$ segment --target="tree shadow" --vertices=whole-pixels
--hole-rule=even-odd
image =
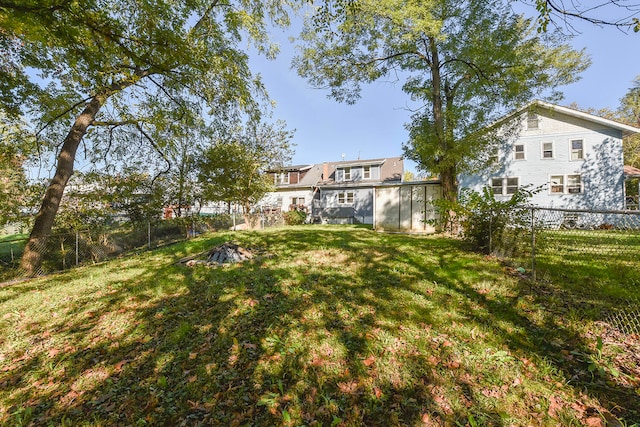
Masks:
[[[548,364],[570,382],[584,366],[578,359],[568,360],[565,350],[577,350],[586,357],[595,356],[592,346],[549,311],[534,320],[517,302],[528,297],[531,305],[547,303],[524,281],[515,281],[511,295],[484,292],[504,277],[497,263],[480,263],[481,257],[461,251],[458,242],[417,237],[383,235],[354,227],[336,228],[314,227],[220,235],[140,256],[139,262],[119,261],[104,268],[100,286],[90,292],[76,291],[58,306],[60,319],[6,319],[28,343],[19,351],[4,353],[0,375],[0,396],[8,406],[0,419],[34,425],[72,423],[123,425],[372,425],[461,424],[508,425],[509,416],[498,412],[494,401],[509,392],[498,380],[516,378],[510,372],[491,377],[486,359],[496,355],[475,353],[478,340],[490,342],[493,349],[510,351],[494,365],[526,375],[525,359]],[[263,247],[272,255],[244,264],[210,269],[179,266],[172,261],[231,238],[246,247]],[[92,269],[81,269],[58,278],[55,287],[72,280],[88,283]],[[603,395],[580,380],[571,386],[577,394],[583,390],[607,403],[621,401]],[[620,408],[630,414],[640,404],[636,397]],[[32,293],[42,281],[20,285],[17,289]],[[537,410],[550,425],[546,404]],[[621,397],[630,390],[615,386]]]

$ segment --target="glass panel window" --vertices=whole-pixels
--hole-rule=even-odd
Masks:
[[[519,145],[515,145],[514,158],[516,160],[524,160],[525,158],[525,148],[524,144],[517,144]]]
[[[564,176],[560,175],[556,175],[558,176],[551,176],[550,179],[550,189],[551,193],[560,193],[558,194],[564,193]]]
[[[501,178],[493,178],[491,184],[492,190],[494,195],[502,195],[503,193],[503,179]]]
[[[289,173],[287,172],[283,172],[285,173],[276,173],[275,176],[275,181],[276,185],[281,184],[289,184]]]
[[[545,159],[551,159],[554,157],[553,148],[553,143],[551,142],[545,142],[543,143],[542,144],[542,158]]]
[[[364,166],[363,169],[363,178],[366,179],[370,179],[371,177],[371,166]]]
[[[343,174],[344,180],[351,180],[351,168],[349,167],[347,167],[343,169]]]
[[[514,194],[518,188],[519,184],[519,178],[515,177],[511,177],[506,179],[506,194]]]
[[[583,140],[572,140],[571,143],[571,160],[580,160],[584,159],[583,142]]]
[[[533,113],[528,113],[527,120],[527,129],[538,129],[539,127],[539,119],[537,114]]]
[[[343,193],[339,193],[338,196],[338,203],[341,204],[353,204],[354,200],[354,193],[352,192],[345,192]]]
[[[567,189],[568,193],[575,194],[582,193],[581,176],[579,175],[568,175],[567,178]]]

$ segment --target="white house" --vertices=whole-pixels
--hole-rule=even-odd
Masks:
[[[479,174],[459,177],[460,187],[478,191],[489,185],[498,198],[508,198],[517,188],[527,185],[542,189],[530,200],[536,206],[576,209],[597,209],[620,210],[625,209],[625,178],[622,145],[622,139],[626,136],[639,133],[640,129],[573,109],[539,101],[535,101],[509,117],[521,122],[521,130],[518,136],[502,144],[496,156],[495,166]]]

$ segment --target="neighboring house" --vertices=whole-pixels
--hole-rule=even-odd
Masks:
[[[334,223],[358,223],[373,224],[374,210],[374,190],[376,186],[401,182],[404,170],[402,157],[333,162],[311,165],[286,167],[271,171],[276,187],[276,191],[268,194],[258,205],[263,210],[303,210],[310,213],[310,220],[315,222]]]
[[[539,101],[535,101],[514,114],[507,120],[518,120],[521,124],[521,130],[518,136],[503,144],[496,154],[494,167],[480,174],[459,177],[461,188],[469,188],[479,192],[483,187],[491,187],[497,198],[507,198],[519,188],[526,185],[541,190],[530,200],[534,205],[548,207],[578,209],[599,209],[620,210],[625,209],[625,178],[622,145],[623,137],[640,132],[637,128],[576,110]]]

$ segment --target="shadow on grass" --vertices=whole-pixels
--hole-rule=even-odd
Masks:
[[[224,234],[179,245],[133,259],[109,263],[100,270],[82,269],[47,281],[21,284],[10,291],[34,294],[31,302],[11,301],[16,309],[5,314],[1,330],[15,329],[14,335],[1,341],[0,400],[6,405],[0,420],[17,424],[188,425],[461,425],[555,424],[582,421],[601,404],[632,420],[640,403],[639,398],[604,372],[598,381],[586,381],[588,367],[570,352],[575,351],[590,360],[596,358],[594,347],[547,305],[548,299],[532,290],[530,284],[507,277],[497,263],[460,250],[459,242],[410,236],[383,235],[354,227],[302,227],[255,233]],[[231,239],[246,247],[262,247],[274,256],[245,264],[213,269],[175,265],[175,260]],[[54,316],[35,316],[38,310],[61,311]],[[570,406],[570,401],[583,398],[582,409]]]

